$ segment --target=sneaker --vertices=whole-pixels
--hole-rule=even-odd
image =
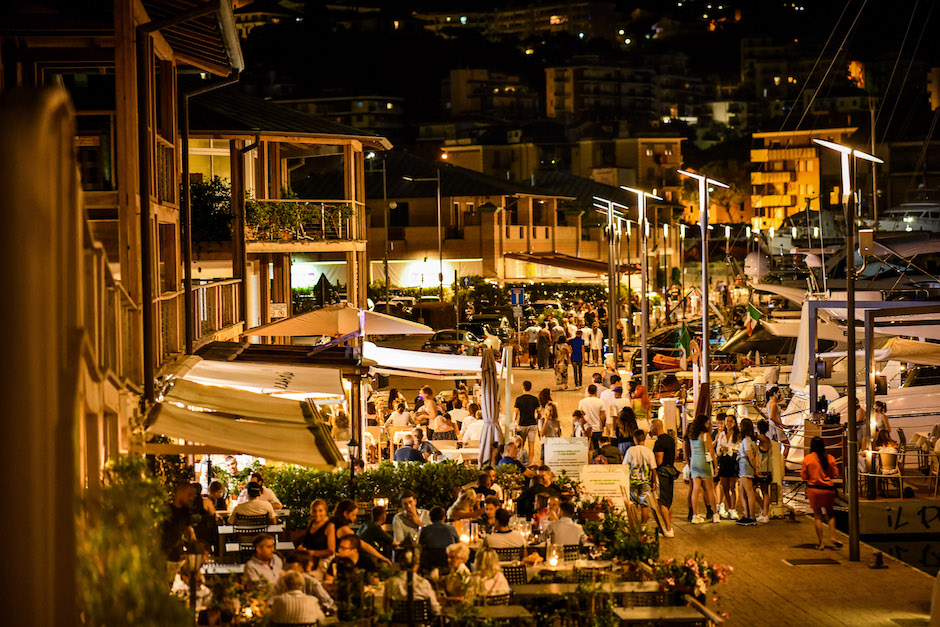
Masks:
[[[700,524],[705,523],[705,519],[700,515],[695,515],[690,519],[691,524]]]
[[[720,515],[718,514],[714,514],[712,518],[712,522],[715,523],[719,523],[721,519]]]
[[[719,503],[718,509],[718,513],[723,517],[721,518],[726,518],[727,511],[724,503],[722,502],[723,503]]]
[[[728,519],[730,516],[730,511],[728,510],[724,510],[719,512],[718,516],[722,519]]]
[[[738,520],[735,524],[739,526],[751,526],[751,519],[747,517],[743,517]]]
[[[673,538],[674,536],[674,532],[671,528],[667,530],[663,531],[663,536],[667,538]]]
[[[737,511],[734,509],[730,509],[729,512],[731,520],[735,520],[736,521],[740,519],[741,518]]]
[[[756,522],[759,523],[769,523],[769,517],[763,515],[759,515],[758,517],[757,515]]]

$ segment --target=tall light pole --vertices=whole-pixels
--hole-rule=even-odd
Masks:
[[[701,381],[706,384],[710,383],[709,339],[710,337],[708,308],[709,303],[708,262],[708,218],[707,220],[709,186],[713,185],[718,187],[729,188],[727,184],[711,179],[704,175],[680,169],[676,171],[681,175],[698,180],[699,194],[699,221],[702,238],[702,329],[701,352],[702,365],[701,370],[702,376]]]
[[[637,195],[638,226],[641,248],[640,255],[641,271],[641,382],[648,390],[648,348],[649,314],[648,289],[648,245],[649,227],[646,215],[646,199],[662,200],[662,198],[643,190],[622,186],[620,188]]]
[[[619,362],[619,347],[616,340],[616,322],[619,310],[619,284],[617,271],[619,262],[615,240],[615,231],[619,230],[620,222],[625,218],[624,213],[614,207],[626,210],[626,206],[607,199],[594,196],[594,206],[607,216],[608,250],[608,338],[611,351],[615,364]]]
[[[382,168],[383,206],[384,236],[385,240],[384,245],[384,259],[383,264],[384,268],[385,288],[385,310],[386,314],[390,314],[389,263],[389,230],[390,208],[387,196],[387,172],[385,158],[380,160]],[[376,156],[376,152],[369,152],[367,157],[373,165]]]
[[[856,369],[855,292],[854,288],[855,272],[855,229],[854,208],[852,204],[852,186],[849,156],[860,158],[875,163],[885,163],[880,158],[830,141],[814,138],[813,142],[823,147],[836,151],[841,154],[842,200],[846,230],[846,249],[847,367],[848,375],[847,388],[848,436],[847,456],[849,495],[849,541],[850,561],[860,561],[859,538],[858,469],[856,461],[858,457],[857,418],[855,407],[857,401],[856,386]]]
[[[402,178],[410,182],[436,182],[437,217],[437,227],[439,255],[439,299],[442,304],[444,301],[443,276],[443,240],[442,227],[441,180],[440,167],[436,167],[435,172],[435,177],[430,177],[420,178],[404,176]]]
[[[685,267],[684,258],[684,244],[685,238],[686,226],[684,223],[679,225],[680,237],[680,249],[679,260],[681,272],[680,277],[680,293],[681,295],[683,322],[687,316],[686,304],[687,300],[684,288]]]

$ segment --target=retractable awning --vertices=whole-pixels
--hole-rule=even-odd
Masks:
[[[333,336],[348,334],[360,330],[360,314],[366,335],[431,335],[435,331],[426,325],[373,311],[360,310],[346,303],[326,307],[273,322],[250,329],[242,333],[242,337],[255,336],[292,336],[328,335]]]
[[[482,375],[482,356],[455,355],[381,347],[369,342],[363,342],[363,359],[374,361],[377,365],[371,367],[369,372],[390,375],[409,376],[436,379],[479,379]]]
[[[206,445],[206,452],[213,451],[239,452],[267,459],[331,470],[344,460],[330,434],[316,404],[282,399],[255,393],[203,385],[179,379],[174,382],[148,416],[147,432]]]
[[[239,362],[204,359],[198,356],[191,356],[175,375],[187,381],[206,386],[213,386],[245,391],[296,400],[312,399],[319,404],[342,402],[345,397],[341,376],[341,370],[337,368],[251,362]]]
[[[504,253],[504,257],[521,261],[600,275],[607,275],[608,267],[606,262],[582,258],[551,252],[543,253]],[[620,264],[620,272],[627,272],[636,271],[637,267],[633,264]]]

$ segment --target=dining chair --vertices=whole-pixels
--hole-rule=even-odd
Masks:
[[[527,579],[525,567],[523,564],[507,564],[502,566],[502,571],[510,586],[523,585],[527,583]]]

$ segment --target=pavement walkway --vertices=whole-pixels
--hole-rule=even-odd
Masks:
[[[675,538],[661,540],[661,556],[682,558],[699,551],[710,561],[731,565],[735,569],[728,584],[715,587],[719,599],[708,598],[709,608],[729,615],[728,625],[798,625],[813,626],[836,625],[928,625],[933,577],[885,555],[887,569],[875,570],[868,567],[873,561],[873,549],[862,544],[860,562],[849,562],[847,537],[840,533],[844,548],[815,551],[815,532],[811,516],[797,516],[797,523],[776,520],[753,527],[737,527],[731,520],[715,524],[690,525],[686,519],[687,487],[680,481],[676,486],[674,524]],[[522,380],[532,380],[534,393],[545,387],[555,389],[554,371],[523,368],[514,369],[513,397],[522,393]],[[583,396],[583,389],[552,392],[552,396],[559,407],[565,435],[570,435],[572,413]],[[817,560],[821,558],[834,561],[828,564],[792,565],[794,560]],[[584,367],[584,379],[589,382],[591,373],[604,370],[600,367]]]

